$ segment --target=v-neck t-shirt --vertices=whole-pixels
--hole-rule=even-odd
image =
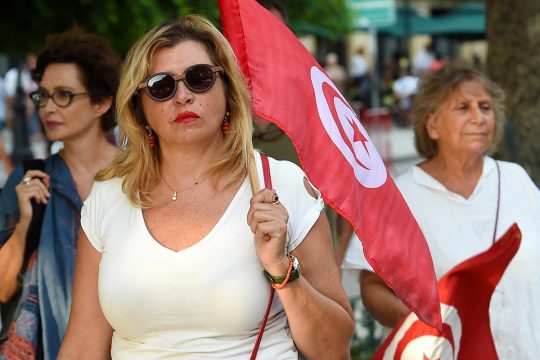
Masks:
[[[122,179],[115,179],[95,183],[90,196],[84,204],[81,216],[81,224],[90,242],[103,255],[99,266],[98,287],[100,303],[106,319],[114,329],[111,352],[113,359],[216,359],[249,358],[268,302],[270,287],[262,272],[262,266],[255,253],[252,233],[247,223],[247,215],[252,195],[247,177],[222,216],[211,231],[191,247],[176,252],[161,245],[152,237],[145,225],[141,209],[133,206],[122,191]],[[321,213],[323,203],[320,196],[316,199],[308,194],[303,184],[304,173],[294,164],[269,158],[273,186],[289,214],[286,250],[292,251],[301,243]],[[298,355],[290,333],[285,310],[276,295],[258,355],[259,359],[297,359]],[[260,159],[256,154],[258,173],[262,174]]]

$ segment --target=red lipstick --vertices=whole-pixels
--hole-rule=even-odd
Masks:
[[[197,114],[193,112],[183,112],[179,114],[178,114],[176,118],[175,117],[175,122],[180,123],[186,123],[191,122],[199,118],[198,114]]]

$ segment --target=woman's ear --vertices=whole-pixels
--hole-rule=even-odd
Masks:
[[[107,97],[93,104],[94,109],[96,116],[97,117],[101,117],[111,108],[113,99],[111,98],[113,97]]]
[[[435,140],[439,138],[439,133],[438,135],[436,116],[432,113],[431,113],[427,115],[427,119],[425,123],[426,129],[429,136],[432,140]]]

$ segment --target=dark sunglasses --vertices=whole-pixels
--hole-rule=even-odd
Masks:
[[[138,85],[138,89],[145,88],[146,92],[152,100],[161,101],[165,101],[173,97],[176,93],[179,81],[183,81],[186,87],[191,91],[195,93],[202,93],[210,90],[215,83],[216,79],[216,72],[223,72],[222,66],[214,66],[206,64],[197,64],[188,67],[182,75],[175,76],[169,73],[159,73],[151,75],[145,82]]]
[[[41,88],[37,90],[30,93],[29,96],[33,103],[39,107],[44,107],[46,104],[49,98],[59,107],[65,107],[69,106],[72,102],[75,96],[87,95],[87,92],[75,93],[68,90],[57,90],[50,94],[44,89]]]

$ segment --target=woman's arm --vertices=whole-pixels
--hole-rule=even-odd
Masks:
[[[379,276],[370,271],[363,270],[361,271],[360,282],[361,294],[364,306],[370,313],[381,325],[389,327],[394,327],[409,311],[407,307],[401,302]]]
[[[298,258],[303,275],[298,279],[286,284],[283,288],[276,290],[286,312],[294,342],[301,353],[309,359],[349,359],[350,342],[354,329],[354,321],[351,307],[341,284],[340,273],[336,265],[328,220],[322,211],[317,220],[302,242],[292,253]],[[289,261],[283,250],[287,231],[288,214],[285,208],[276,201],[275,192],[268,190],[262,190],[251,199],[251,208],[248,214],[248,221],[255,236],[255,246],[257,254],[264,267],[270,274],[277,276],[285,274],[289,266]],[[308,192],[315,197],[313,190],[307,183]]]
[[[93,248],[81,227],[79,235],[75,275],[74,276],[73,299],[68,327],[57,360],[70,359],[84,360],[88,359],[97,360],[102,359],[106,360],[110,359],[111,340],[113,330],[103,315],[98,298],[98,272],[101,254]]]
[[[303,275],[297,280],[277,291],[286,311],[294,341],[300,352],[309,359],[348,359],[350,354],[350,342],[355,326],[353,313],[350,304],[341,284],[340,273],[335,261],[328,222],[323,211],[303,242],[292,252],[298,258]]]
[[[26,184],[24,180],[15,186],[15,191],[17,196],[19,215],[19,220],[14,229],[11,235],[0,248],[0,283],[0,302],[7,302],[16,292],[18,288],[18,276],[21,270],[23,264],[27,233],[32,216],[32,211],[31,200],[33,199],[39,203],[47,203],[49,196],[49,178],[47,174],[38,170],[30,170],[24,174],[23,179],[28,178],[32,180]]]
[[[1,136],[0,137],[0,160],[1,162],[2,160],[5,173],[8,174],[13,170],[13,166],[11,160],[5,150],[3,140]]]
[[[26,241],[26,236],[29,225],[29,221],[20,221],[16,226],[13,233],[6,242],[0,249],[0,268],[5,270],[0,271],[0,302],[7,303],[18,290],[18,276],[22,267]]]

